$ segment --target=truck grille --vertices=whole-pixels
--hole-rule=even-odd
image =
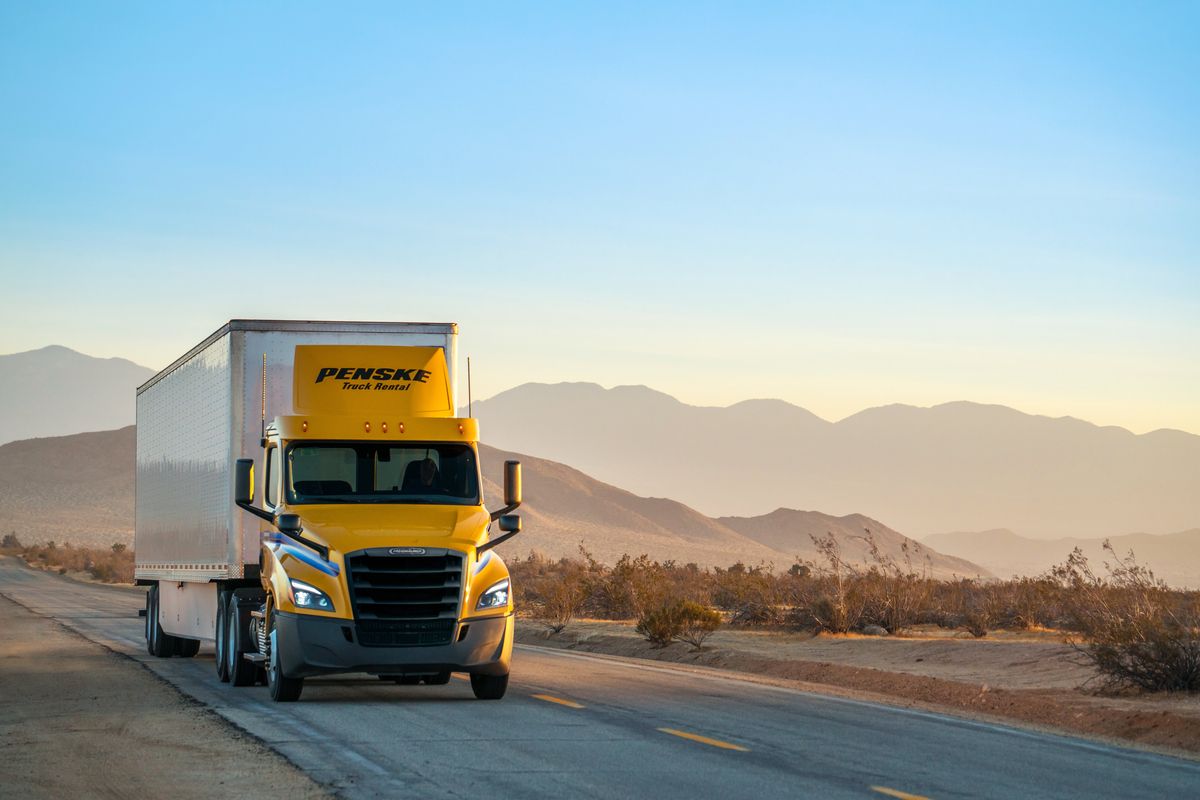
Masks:
[[[346,561],[348,582],[355,619],[360,622],[376,620],[448,620],[457,621],[462,590],[464,555],[458,552],[440,549],[427,549],[424,555],[393,555],[385,548],[375,548],[350,555]]]

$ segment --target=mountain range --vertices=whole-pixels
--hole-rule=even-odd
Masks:
[[[0,444],[16,440],[118,428],[135,422],[135,390],[156,372],[121,358],[95,358],[61,346],[54,345],[31,351],[0,356]]]
[[[928,547],[981,564],[998,577],[1006,578],[1015,575],[1039,575],[1065,560],[1076,546],[1086,555],[1097,574],[1104,574],[1103,563],[1114,561],[1114,553],[1104,552],[1104,538],[1068,538],[1049,540],[1036,540],[1021,536],[1006,528],[975,532],[959,532],[931,535],[922,540]],[[1139,564],[1150,567],[1156,575],[1172,586],[1200,589],[1200,527],[1170,534],[1155,535],[1138,533],[1115,536],[1108,539],[1116,555],[1123,558],[1132,550]]]
[[[817,508],[836,515],[864,513],[917,537],[947,530],[1015,529],[1036,538],[1111,536],[1134,530],[1165,532],[1188,529],[1200,524],[1200,436],[1168,429],[1137,435],[1121,428],[1097,426],[1077,419],[1035,416],[1001,406],[956,402],[925,408],[897,405],[869,409],[837,422],[828,422],[802,408],[777,400],[751,400],[721,408],[692,406],[641,385],[606,389],[590,383],[525,384],[473,405],[484,437],[494,445],[570,464],[592,476],[643,495],[672,497],[708,515],[760,516],[777,508]]]
[[[727,566],[739,561],[748,565],[769,564],[782,570],[798,559],[818,559],[810,535],[834,534],[847,560],[870,563],[862,544],[868,528],[882,552],[902,564],[906,548],[916,569],[941,577],[987,575],[986,571],[962,559],[946,557],[898,533],[879,522],[857,515],[839,518],[817,513],[779,510],[768,519],[711,519],[673,500],[641,497],[598,481],[565,465],[480,446],[486,497],[499,498],[503,461],[514,458],[523,461],[525,506],[521,507],[525,532],[500,548],[503,552],[523,554],[532,549],[552,557],[578,556],[581,544],[601,561],[612,563],[625,553],[706,566]],[[0,446],[0,532],[14,531],[25,542],[51,540],[93,546],[132,542],[135,429],[131,426],[119,430],[12,442]]]

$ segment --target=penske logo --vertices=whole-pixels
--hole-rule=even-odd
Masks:
[[[432,373],[424,369],[406,368],[321,367],[318,372],[315,381],[318,385],[328,378],[344,381],[399,381],[423,383],[427,382]]]

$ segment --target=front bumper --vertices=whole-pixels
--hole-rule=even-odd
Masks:
[[[438,672],[448,670],[493,675],[508,674],[511,659],[514,627],[514,615],[461,621],[457,624],[450,644],[431,646],[409,646],[393,647],[365,646],[359,643],[354,621],[283,612],[276,612],[276,622],[280,661],[283,673],[294,678],[336,673],[359,672],[378,674],[396,674]]]

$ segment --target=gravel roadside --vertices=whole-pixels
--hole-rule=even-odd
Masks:
[[[228,724],[196,702],[191,701],[138,664],[115,654],[52,621],[0,596],[0,750],[0,794],[15,797],[140,797],[205,798],[231,793],[260,797],[325,798],[328,794],[286,760]]]

